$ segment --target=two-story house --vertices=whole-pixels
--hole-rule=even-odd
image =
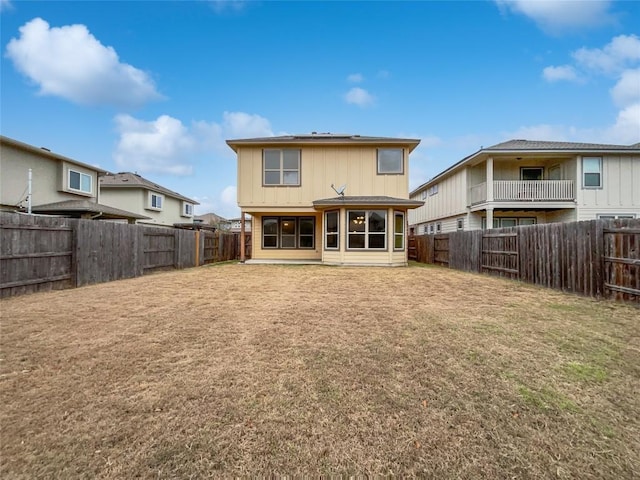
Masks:
[[[107,173],[105,170],[55,153],[45,148],[40,148],[0,135],[0,206],[5,210],[104,220],[126,220],[132,223],[147,217],[124,209],[115,208],[102,204],[98,185],[98,177]]]
[[[119,208],[124,208],[148,217],[137,223],[152,225],[172,227],[176,224],[180,224],[193,221],[194,213],[194,205],[198,205],[198,202],[166,188],[135,173],[127,172],[113,174],[109,173],[100,177],[100,190],[102,200],[105,204]]]
[[[422,200],[409,200],[408,187],[409,154],[419,145],[419,140],[351,135],[313,133],[309,135],[291,135],[275,137],[228,140],[227,144],[237,153],[238,178],[237,193],[242,218],[246,212],[252,217],[252,262],[269,261],[300,261],[339,265],[383,265],[398,266],[407,264],[406,229],[407,210],[423,205]]]
[[[579,221],[600,218],[640,218],[640,144],[628,145],[610,145],[543,141],[511,140],[478,151],[460,161],[412,191],[410,195],[412,199],[425,201],[423,206],[409,213],[409,223],[415,234],[446,232],[545,223]]]

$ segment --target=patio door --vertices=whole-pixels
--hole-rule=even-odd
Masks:
[[[543,167],[521,167],[520,172],[521,180],[526,181],[543,180]]]

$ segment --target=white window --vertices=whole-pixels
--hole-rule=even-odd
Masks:
[[[463,230],[464,228],[464,219],[462,218],[458,218],[457,221],[457,230]]]
[[[427,190],[423,190],[421,193],[421,199],[424,200],[427,198]]]
[[[381,148],[377,150],[377,174],[403,174],[403,167],[404,151],[400,148]]]
[[[371,249],[382,250],[386,249],[386,210],[356,210],[347,212],[348,231],[347,236],[347,249]]]
[[[300,186],[300,149],[265,149],[263,152],[263,185],[268,186]]]
[[[188,217],[192,217],[193,216],[194,208],[193,204],[187,202],[183,202],[183,209],[182,216]]]
[[[325,249],[335,250],[339,248],[339,211],[331,211],[325,213]]]
[[[405,234],[404,236],[405,221],[404,212],[394,212],[394,250],[404,250],[404,242]]]
[[[429,224],[429,233],[432,234],[434,233],[434,224]]]
[[[529,225],[533,225],[537,223],[536,217],[493,217],[493,228],[503,228],[517,226]],[[482,229],[486,229],[486,217],[482,217]]]
[[[163,204],[164,196],[159,194],[150,192],[149,197],[149,204],[148,208],[154,210],[162,210],[163,206]]]
[[[92,179],[91,175],[72,170],[69,170],[68,181],[68,189],[74,190],[85,193],[92,194]]]
[[[582,161],[583,173],[583,188],[602,188],[602,157],[583,157]]]
[[[436,233],[441,233],[442,229],[442,225],[441,222],[437,222],[436,225]]]
[[[520,179],[524,181],[539,180],[543,180],[544,169],[541,167],[521,167],[520,172]]]
[[[432,185],[428,190],[428,195],[431,196],[436,195],[438,192],[438,184],[434,184],[436,185]]]

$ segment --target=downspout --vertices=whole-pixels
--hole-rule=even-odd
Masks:
[[[29,168],[28,173],[28,183],[27,204],[27,213],[30,214],[32,213],[32,170],[33,169]]]

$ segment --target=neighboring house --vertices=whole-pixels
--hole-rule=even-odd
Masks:
[[[205,213],[207,214],[198,215],[194,216],[194,222],[199,222],[208,225],[218,227],[228,221],[228,220],[214,213]]]
[[[406,234],[406,214],[409,209],[423,205],[422,201],[408,199],[408,169],[410,152],[419,144],[419,140],[408,139],[312,133],[314,134],[232,140],[226,142],[237,153],[238,169],[237,195],[242,218],[246,212],[252,218],[252,261],[298,261],[345,265],[407,265]]]
[[[240,233],[242,229],[241,223],[241,219],[239,218],[234,218],[226,220],[220,223],[220,228],[228,231],[234,233]],[[252,222],[250,217],[245,217],[245,232],[247,233],[251,232],[251,224]]]
[[[409,222],[414,234],[435,233],[545,223],[579,221],[600,218],[640,218],[640,145],[608,145],[579,143],[518,140],[510,140],[479,151],[465,158],[411,192],[411,199],[423,200],[425,205],[409,213]]]
[[[0,136],[0,206],[6,210],[29,213],[29,202],[31,212],[71,217],[133,221],[146,217],[123,209],[110,207],[101,203],[98,181],[99,176],[105,174],[105,170],[56,154],[45,148],[39,148],[4,136]],[[31,172],[31,197],[29,200],[29,172]]]
[[[100,192],[102,201],[106,204],[119,208],[124,208],[148,217],[138,223],[172,227],[176,224],[182,224],[193,221],[194,213],[194,205],[200,204],[193,200],[159,185],[135,173],[127,172],[108,174],[100,177]]]

